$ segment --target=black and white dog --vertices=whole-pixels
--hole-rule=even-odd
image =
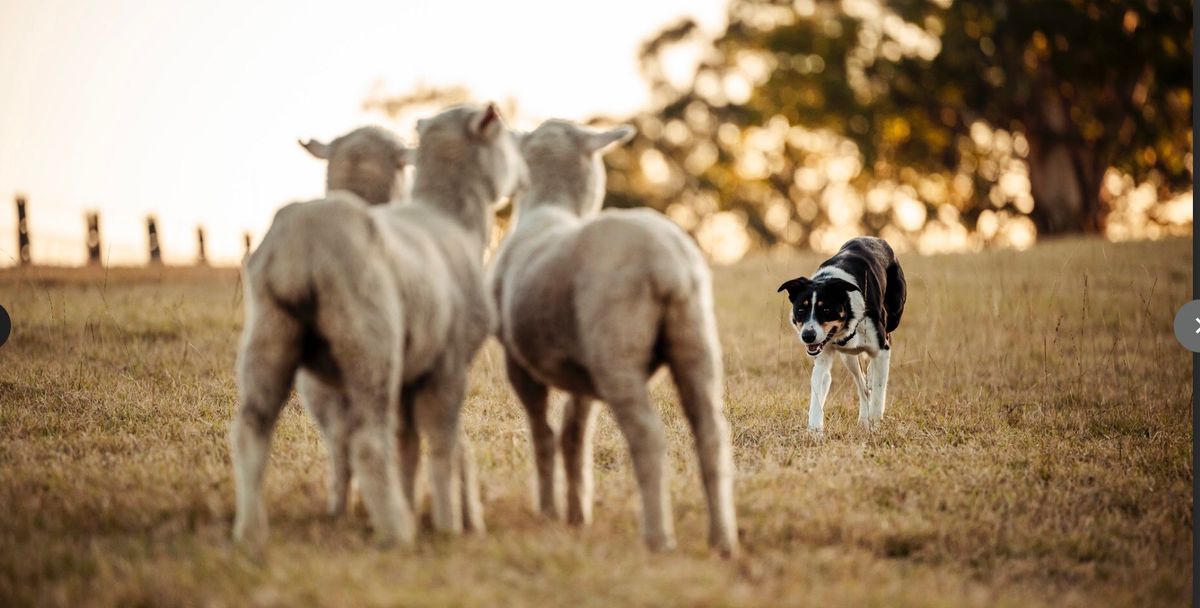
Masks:
[[[808,430],[819,433],[823,431],[824,405],[830,385],[834,350],[849,371],[855,383],[859,399],[859,423],[870,430],[882,420],[889,372],[891,334],[898,327],[906,302],[906,285],[904,275],[891,247],[881,238],[861,237],[847,241],[835,255],[821,264],[812,278],[799,277],[783,283],[777,291],[787,291],[792,307],[791,320],[810,357],[815,359],[812,374]],[[860,364],[859,355],[865,353],[870,359],[866,378]]]

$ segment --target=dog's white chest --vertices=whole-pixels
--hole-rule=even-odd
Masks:
[[[853,336],[843,345],[834,341],[831,346],[839,352],[854,354],[866,353],[873,358],[879,351],[879,341],[876,326],[870,318],[863,318],[859,323]]]

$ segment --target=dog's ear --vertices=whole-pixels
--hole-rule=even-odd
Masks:
[[[785,282],[777,289],[777,293],[787,290],[789,299],[798,291],[808,287],[813,283],[808,277],[798,277]]]

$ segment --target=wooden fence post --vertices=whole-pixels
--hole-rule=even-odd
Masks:
[[[21,266],[31,265],[31,250],[26,208],[26,199],[24,195],[16,195],[16,203],[18,222],[18,242],[19,262]]]
[[[101,265],[101,242],[99,224],[99,211],[90,211],[85,213],[87,228],[86,244],[87,246],[87,261],[88,265]]]
[[[205,243],[205,234],[203,226],[197,226],[197,238],[198,246],[197,265],[207,265],[207,261]]]
[[[149,248],[149,263],[153,265],[162,265],[161,252],[155,217],[152,215],[147,217],[148,244]]]

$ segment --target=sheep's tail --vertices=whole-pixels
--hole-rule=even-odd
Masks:
[[[659,243],[668,250],[651,261],[656,292],[665,305],[661,331],[664,338],[673,350],[681,349],[691,351],[686,357],[681,353],[675,357],[668,356],[669,361],[681,357],[693,359],[692,363],[699,364],[703,358],[703,367],[710,368],[719,390],[721,379],[721,351],[718,339],[713,297],[711,272],[703,255],[694,241],[675,224],[670,222],[671,238],[663,238]]]

